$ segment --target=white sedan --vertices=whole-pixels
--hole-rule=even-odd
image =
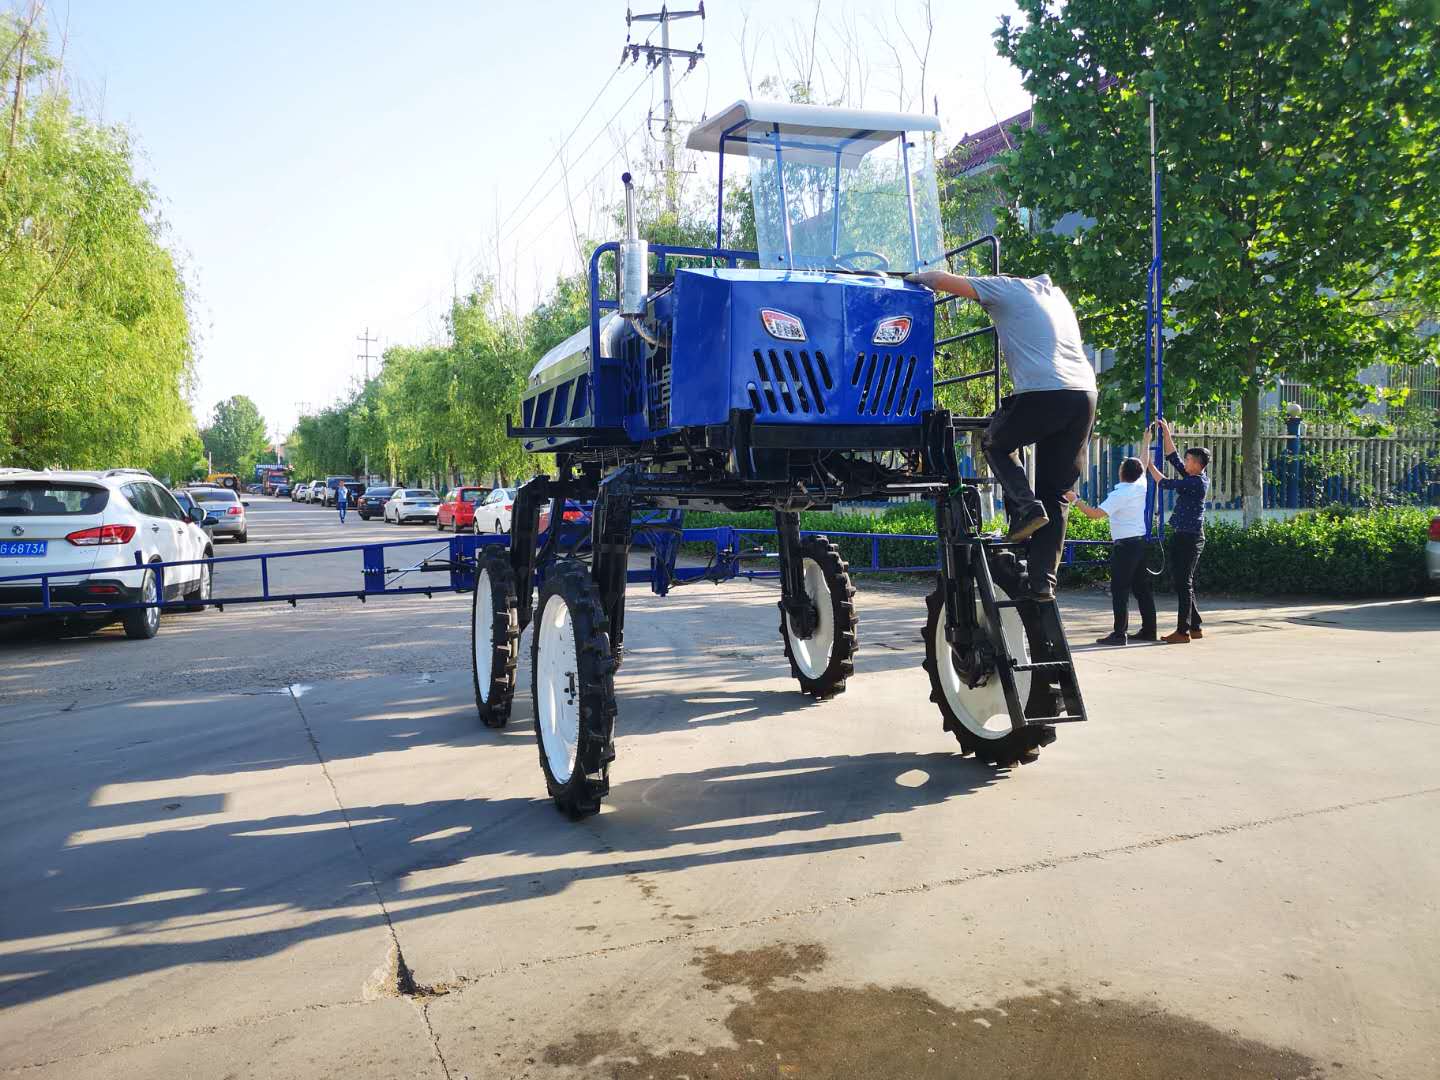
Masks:
[[[433,491],[426,489],[412,489],[398,488],[384,507],[383,516],[385,521],[401,524],[414,520],[436,522],[440,499]]]
[[[475,508],[475,532],[507,533],[511,529],[513,506],[517,489],[513,488],[496,488],[489,493],[484,502]]]

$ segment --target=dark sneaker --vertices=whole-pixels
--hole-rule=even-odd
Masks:
[[[1017,543],[1027,539],[1049,523],[1048,517],[1041,503],[1036,503],[1022,515],[1011,523],[1006,539],[1012,543]]]
[[[1130,636],[1131,640],[1149,642],[1157,642],[1159,639],[1157,631],[1153,629],[1143,629],[1137,633]]]
[[[1096,639],[1095,644],[1102,646],[1122,647],[1127,645],[1127,635],[1113,633],[1112,634]]]

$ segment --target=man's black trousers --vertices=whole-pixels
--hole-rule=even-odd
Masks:
[[[1177,630],[1187,631],[1200,629],[1202,620],[1195,602],[1195,579],[1199,559],[1205,545],[1205,537],[1200,533],[1173,531],[1170,538],[1170,565],[1177,595],[1178,609]]]
[[[1032,581],[1038,584],[1042,575],[1053,589],[1063,549],[1070,505],[1062,497],[1073,486],[1084,470],[1086,446],[1094,424],[1097,394],[1078,390],[1051,390],[1023,393],[1002,399],[1001,406],[993,415],[984,440],[985,455],[1004,492],[1007,509],[1013,514],[1022,514],[1037,503],[1042,504],[1050,522],[1031,537],[1028,558]],[[1032,444],[1035,448],[1035,491],[1031,489],[1017,451]]]
[[[1131,537],[1112,543],[1110,557],[1112,577],[1111,590],[1114,619],[1114,633],[1124,636],[1128,631],[1128,608],[1132,590],[1141,612],[1141,633],[1154,633],[1158,626],[1150,573],[1146,568],[1147,541],[1142,537]]]

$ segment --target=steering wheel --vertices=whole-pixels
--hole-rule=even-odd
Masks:
[[[859,270],[860,268],[848,265],[849,261],[858,258],[870,258],[878,261],[881,265],[874,269],[879,272],[889,271],[890,265],[888,258],[883,254],[875,251],[860,249],[835,256],[835,261],[843,267],[854,270]]]

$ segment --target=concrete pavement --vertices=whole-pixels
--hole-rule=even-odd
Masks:
[[[923,601],[913,588],[861,591],[861,653],[847,694],[818,706],[796,693],[775,635],[774,586],[735,583],[682,590],[662,601],[632,590],[612,794],[601,816],[573,825],[545,801],[525,691],[505,732],[480,728],[471,702],[465,598],[315,605],[172,617],[155,641],[0,642],[0,1070],[31,1077],[124,1076],[1259,1076],[1414,1077],[1439,1075],[1440,853],[1430,839],[1440,822],[1440,600],[1341,605],[1209,604],[1204,643],[1080,654],[1091,724],[1068,726],[1035,766],[996,772],[959,757],[938,723],[919,664]],[[254,500],[252,536],[320,536],[334,512],[276,506],[268,523]],[[1072,638],[1086,641],[1105,628],[1103,597],[1065,597]],[[322,565],[319,580],[347,580],[347,566]]]

